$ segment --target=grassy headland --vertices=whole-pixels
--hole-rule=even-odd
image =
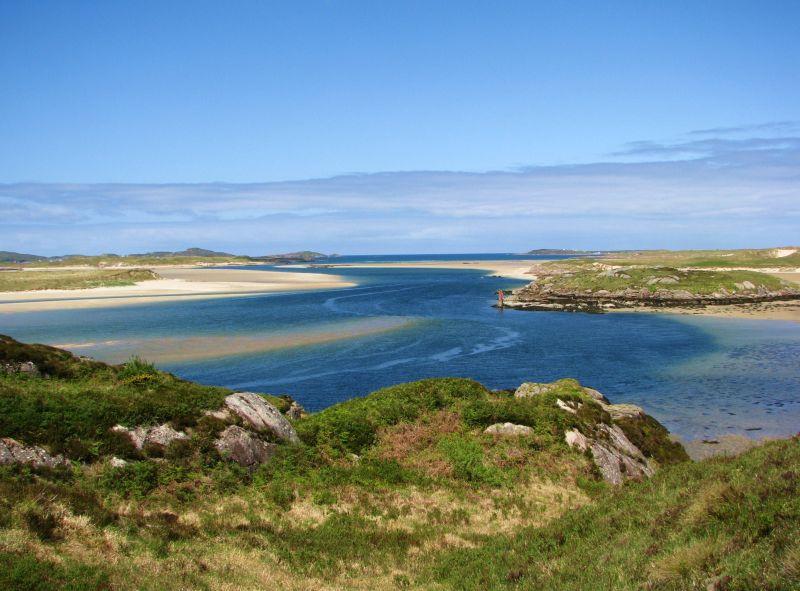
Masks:
[[[130,286],[142,281],[160,279],[156,273],[147,269],[72,269],[68,270],[27,271],[23,270],[0,271],[0,292],[59,289],[86,289],[100,287],[111,287]]]
[[[73,461],[72,467],[49,470],[13,465],[0,468],[0,588],[19,589],[427,589],[705,589],[710,579],[721,581],[721,589],[789,589],[800,585],[800,446],[796,440],[770,444],[739,458],[692,463],[653,419],[618,421],[627,435],[661,468],[652,479],[613,488],[603,482],[590,457],[565,445],[564,432],[613,422],[600,404],[573,380],[562,380],[533,397],[519,398],[509,391],[491,391],[467,379],[434,379],[391,387],[293,421],[303,443],[278,445],[273,459],[251,471],[220,457],[212,442],[224,425],[222,419],[204,413],[218,408],[229,391],[183,381],[138,360],[112,367],[48,347],[24,345],[5,337],[0,340],[0,367],[32,362],[37,372],[0,372],[0,435],[62,453]],[[136,449],[109,428],[116,424],[152,425],[166,421],[190,435],[165,447]],[[484,434],[485,426],[504,422],[531,427],[524,436],[506,437]],[[287,398],[267,397],[282,412],[291,405]],[[111,454],[128,462],[121,466],[108,461]],[[558,401],[578,410],[566,412]]]
[[[784,247],[780,248],[756,249],[715,250],[647,251],[636,251],[621,253],[610,253],[602,257],[603,262],[624,265],[667,266],[685,268],[800,268],[800,247]]]
[[[658,307],[683,308],[800,300],[800,287],[781,278],[752,269],[722,268],[699,269],[691,267],[656,264],[656,259],[643,259],[641,264],[629,264],[629,260],[620,261],[608,259],[568,259],[538,264],[528,271],[534,281],[527,286],[516,290],[506,301],[507,306],[537,310],[600,311],[617,308]],[[690,259],[684,258],[672,261],[685,263]]]

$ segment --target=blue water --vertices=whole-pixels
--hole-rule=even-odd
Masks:
[[[290,394],[312,411],[395,383],[436,376],[469,376],[493,388],[510,388],[524,381],[547,381],[570,376],[605,393],[612,401],[638,403],[679,435],[689,438],[735,433],[757,436],[781,436],[798,432],[800,412],[800,325],[792,323],[643,314],[594,315],[547,312],[500,311],[491,307],[496,289],[520,286],[524,282],[487,276],[472,270],[347,268],[312,270],[341,275],[359,283],[358,287],[338,290],[163,303],[114,308],[0,315],[0,332],[22,340],[57,344],[228,335],[295,334],[338,323],[381,317],[408,319],[403,327],[378,334],[257,353],[231,355],[210,359],[158,363],[165,369],[192,380],[239,389]],[[105,353],[101,343],[90,354],[102,359]]]

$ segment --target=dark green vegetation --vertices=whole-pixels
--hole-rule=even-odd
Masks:
[[[690,463],[657,422],[646,418],[619,421],[625,433],[663,466],[653,479],[612,489],[601,480],[591,460],[563,444],[565,429],[588,429],[611,418],[574,380],[563,380],[546,393],[521,400],[465,379],[433,379],[390,387],[295,421],[302,445],[280,445],[274,459],[253,471],[220,459],[212,443],[223,422],[202,413],[217,408],[228,391],[183,381],[137,359],[120,366],[107,366],[48,347],[24,345],[5,337],[0,338],[0,368],[32,360],[41,374],[0,373],[0,435],[42,444],[75,460],[72,468],[49,471],[16,466],[0,467],[0,589],[591,589],[705,589],[709,578],[720,577],[725,589],[792,589],[800,585],[800,445],[796,440],[769,444],[737,459]],[[191,435],[161,450],[134,451],[107,431],[113,424],[150,425],[167,421]],[[486,425],[507,421],[532,427],[532,435],[500,438],[482,433]],[[555,400],[582,403],[575,415],[557,409]],[[129,459],[125,467],[113,468],[107,458],[112,454]],[[270,401],[284,411],[290,401],[272,397]]]
[[[150,270],[144,269],[83,269],[79,270],[50,270],[4,271],[0,272],[0,292],[57,289],[83,289],[99,287],[108,287],[129,286],[141,281],[151,280],[160,278],[157,274]]]

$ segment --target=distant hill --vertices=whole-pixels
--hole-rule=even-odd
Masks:
[[[20,253],[7,251],[0,251],[0,263],[22,263],[44,260],[48,257],[39,256],[37,255]]]
[[[147,253],[127,255],[134,257],[152,257],[159,258],[182,257],[218,257],[237,258],[243,255],[236,255],[229,253],[209,250],[197,247],[193,247],[180,251],[173,252],[169,251],[156,251]]]
[[[49,257],[5,251],[0,251],[0,264],[30,264],[41,266],[87,265],[92,266],[125,265],[143,265],[186,264],[194,262],[219,263],[226,261],[246,262],[250,261],[262,263],[282,264],[313,261],[327,257],[327,255],[312,251],[302,251],[253,257],[195,247],[191,247],[181,251],[155,251],[122,255],[111,253],[96,255],[68,254]]]

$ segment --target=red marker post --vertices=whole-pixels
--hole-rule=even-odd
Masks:
[[[497,291],[498,299],[498,304],[499,308],[503,308],[504,306],[504,292],[503,290],[499,290]]]

